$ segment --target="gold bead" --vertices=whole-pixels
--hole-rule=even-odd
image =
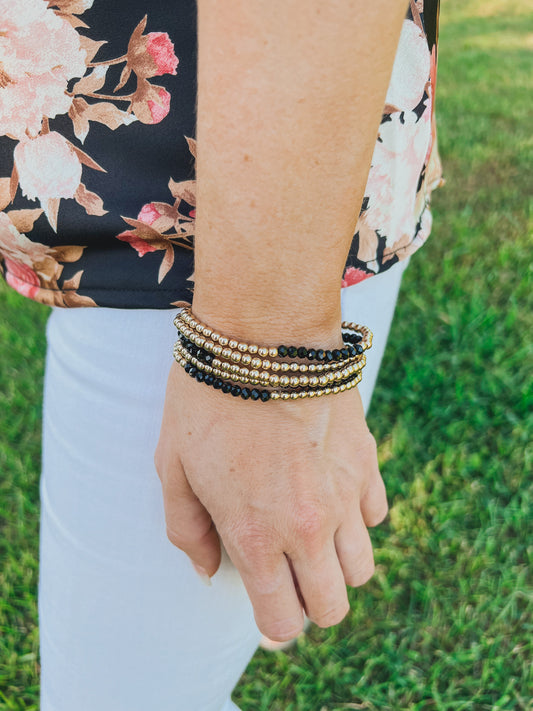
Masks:
[[[269,374],[266,372],[264,372],[260,374],[260,380],[263,385],[268,385],[269,383]]]
[[[231,370],[232,373],[237,374],[241,371],[240,370],[239,366],[235,364],[230,366]]]
[[[251,379],[258,380],[260,375],[258,371],[254,369],[255,370],[251,370],[249,376]]]
[[[333,387],[333,391],[334,393],[338,393],[339,391],[339,386],[337,385]]]
[[[268,354],[271,358],[275,358],[278,356],[278,352],[276,347],[272,347],[268,349]]]
[[[280,377],[280,386],[285,387],[289,385],[290,381],[289,377],[285,375],[284,375]]]
[[[298,386],[300,383],[300,379],[296,376],[292,376],[290,379],[290,386],[293,387],[298,387]]]
[[[281,368],[281,366],[278,362],[274,361],[271,366],[271,370],[275,372],[279,372]]]
[[[212,352],[213,347],[214,349],[214,344],[210,341],[206,341],[204,345],[204,348],[207,350]]]
[[[269,370],[271,367],[271,361],[267,359],[266,359],[262,361],[262,365],[259,367],[261,367],[265,370]]]
[[[341,391],[345,391],[346,389],[346,385],[347,384],[343,383],[339,386]]]
[[[211,339],[216,342],[219,342],[220,336],[221,335],[217,332],[213,332],[211,335]]]
[[[258,346],[254,344],[252,344],[248,346],[248,351],[253,354],[256,354],[258,351]]]
[[[248,347],[246,343],[240,342],[239,342],[237,346],[237,349],[242,352],[246,352]]]
[[[307,392],[308,397],[312,398],[316,396],[316,392],[313,390],[311,390]]]
[[[309,382],[310,386],[315,387],[319,385],[319,378],[316,376],[312,376],[311,378],[310,376]]]
[[[310,364],[308,367],[309,372],[316,372],[316,366],[314,364]]]
[[[239,373],[244,377],[248,377],[249,375],[249,369],[245,367],[241,367]]]
[[[219,367],[221,365],[221,361],[217,358],[214,358],[212,362],[213,366],[215,367]]]
[[[306,386],[309,384],[309,380],[308,376],[304,375],[300,377],[300,383],[302,386]]]
[[[241,361],[243,364],[248,365],[251,363],[252,359],[251,355],[247,353],[241,357]]]
[[[239,362],[241,359],[241,353],[238,351],[232,351],[231,355],[231,359],[235,362]]]
[[[289,365],[291,371],[298,371],[299,369],[299,364],[294,362]]]
[[[221,375],[222,373],[222,371],[218,368],[213,368],[213,375],[217,376],[217,377]]]
[[[305,364],[301,364],[300,367],[300,371],[303,372],[307,372],[308,370],[308,366]]]
[[[288,400],[290,398],[290,394],[285,392],[281,392],[280,395],[281,399],[286,400]]]
[[[269,384],[274,387],[280,386],[279,385],[279,383],[280,379],[278,375],[274,374],[269,376]]]
[[[263,358],[267,356],[268,356],[269,351],[268,348],[264,347],[260,347],[258,350],[258,355]]]
[[[234,339],[233,339],[229,341],[228,346],[232,349],[236,349],[238,345],[238,341]]]
[[[202,332],[203,330],[203,325],[197,322],[195,325],[195,327],[198,332]]]
[[[298,399],[299,397],[299,393],[291,393],[290,395],[291,399]]]
[[[280,367],[282,372],[285,372],[289,371],[289,364],[284,362],[280,364]]]
[[[326,375],[328,383],[330,383],[334,381],[335,379],[335,373],[333,372],[329,372],[327,376]]]
[[[262,363],[261,359],[257,357],[256,357],[252,359],[251,364],[253,368],[260,368]]]
[[[231,357],[231,353],[232,353],[231,349],[227,348],[224,348],[222,351],[222,357],[228,359]]]
[[[270,394],[270,399],[275,400],[279,399],[279,393],[275,392]]]
[[[202,330],[203,333],[206,338],[208,338],[211,336],[212,332],[212,330],[208,327],[204,327]]]
[[[219,338],[219,342],[221,346],[227,346],[229,341],[227,337],[222,336]]]
[[[328,378],[325,376],[323,375],[319,377],[319,384],[323,386],[327,385],[328,381]]]
[[[316,367],[316,369],[318,372],[322,372],[324,370],[324,366],[322,364],[318,364]]]

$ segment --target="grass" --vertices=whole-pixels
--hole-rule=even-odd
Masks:
[[[350,589],[353,610],[339,626],[323,630],[316,627],[290,653],[257,652],[232,696],[244,711],[405,711],[479,711],[533,709],[531,575],[532,447],[532,334],[530,185],[532,159],[530,118],[532,14],[528,0],[447,0],[442,5],[437,110],[440,149],[447,183],[433,196],[434,232],[407,269],[380,380],[367,420],[378,441],[382,473],[387,485],[390,513],[386,522],[371,531],[377,568],[372,580],[362,588]],[[1,286],[0,291],[0,471],[0,710],[38,709],[38,641],[36,595],[38,568],[38,476],[40,464],[40,410],[47,310]]]

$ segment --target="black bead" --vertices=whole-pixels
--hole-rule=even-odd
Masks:
[[[357,352],[354,345],[352,344],[350,344],[347,349],[349,351],[349,355],[351,356],[355,356],[357,353]]]
[[[269,400],[270,398],[270,392],[265,390],[262,390],[260,393],[260,397],[263,402],[265,402]]]
[[[362,345],[358,343],[354,346],[356,351],[356,353],[360,354],[363,353],[364,349]]]
[[[306,358],[307,356],[307,349],[304,347],[299,347],[297,351],[297,353],[298,357],[302,358]]]
[[[197,359],[203,362],[205,361],[205,352],[203,349],[199,348],[198,348],[196,356]]]
[[[341,358],[339,359],[345,359],[349,357],[350,356],[350,352],[348,348],[347,347],[343,347],[345,348],[340,349]]]
[[[190,369],[189,374],[191,377],[195,377],[198,371],[196,367],[192,366]]]
[[[297,357],[298,353],[298,351],[297,347],[293,346],[291,346],[287,348],[289,357],[293,358]]]
[[[195,376],[198,382],[203,382],[205,378],[205,375],[203,371],[199,370],[198,370]]]
[[[214,356],[210,353],[206,352],[205,356],[204,357],[204,362],[207,364],[211,364],[214,358]]]
[[[308,349],[307,354],[307,358],[311,360],[315,359],[317,355],[317,351],[315,349],[311,348],[312,349]]]
[[[215,377],[211,374],[206,374],[204,380],[205,383],[209,385],[211,385],[214,383]]]
[[[278,346],[277,350],[280,357],[286,357],[288,354],[288,349],[285,345],[282,345]]]
[[[317,360],[322,361],[324,361],[326,355],[324,350],[323,349],[319,349],[317,352],[316,356]]]
[[[237,385],[233,385],[231,389],[231,392],[232,396],[236,397],[240,395],[241,393],[241,387]]]
[[[189,373],[192,367],[192,364],[190,362],[186,362],[188,363],[184,366],[184,370],[188,373]]]
[[[221,389],[224,383],[224,382],[221,378],[217,378],[214,380],[213,387],[216,389]]]
[[[260,397],[260,392],[259,390],[254,388],[254,389],[251,390],[250,395],[252,400],[258,400]]]
[[[222,392],[227,393],[231,392],[232,386],[233,385],[229,382],[224,382],[221,389],[222,389]]]
[[[246,400],[250,397],[250,389],[243,387],[241,391],[241,397]]]
[[[325,355],[325,360],[329,363],[333,361],[334,360],[334,356],[332,351],[330,350],[326,350]]]

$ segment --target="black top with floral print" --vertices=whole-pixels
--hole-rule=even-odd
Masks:
[[[41,303],[62,307],[171,308],[192,301],[194,282],[196,64],[197,56],[196,1],[179,0],[171,5],[163,0],[0,0],[0,268],[7,283],[21,294]],[[430,234],[432,219],[429,204],[432,190],[443,183],[436,136],[435,101],[439,0],[411,0],[402,30],[361,211],[340,287],[346,287],[387,269],[419,248]]]

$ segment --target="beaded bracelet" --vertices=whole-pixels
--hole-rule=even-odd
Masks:
[[[195,377],[197,381],[202,382],[231,395],[236,396],[240,396],[244,399],[260,400],[264,402],[271,400],[283,399],[281,400],[319,397],[323,395],[345,391],[355,387],[360,381],[362,376],[361,371],[352,377],[349,381],[332,387],[318,388],[303,390],[296,392],[260,390],[255,388],[240,387],[210,373],[206,373],[192,365],[191,363],[175,354],[175,357],[177,361],[191,377]]]
[[[290,376],[286,375],[278,376],[276,372],[271,374],[267,371],[252,370],[232,364],[222,362],[217,359],[205,360],[210,355],[205,353],[204,357],[200,357],[200,353],[190,351],[178,341],[174,347],[174,353],[189,362],[196,367],[218,376],[223,376],[234,381],[247,383],[295,388],[301,386],[317,387],[321,385],[325,386],[333,383],[337,380],[342,382],[353,374],[361,371],[366,362],[366,357],[362,355],[361,360],[344,368],[328,372],[319,376],[313,375]],[[198,351],[202,350],[198,347]]]
[[[269,347],[245,343],[219,333],[197,319],[188,306],[182,309],[173,320],[179,334],[179,340],[175,343],[173,353],[175,360],[194,378],[224,392],[247,399],[266,401],[268,400],[310,398],[341,392],[354,387],[360,382],[366,359],[364,351],[372,345],[372,333],[368,328],[351,322],[342,322],[341,328],[350,332],[341,334],[345,347],[329,350],[292,346]],[[318,363],[288,362],[275,359],[286,358],[312,361],[317,359]],[[272,390],[245,387],[248,384],[270,386]],[[241,387],[237,382],[246,384]]]

